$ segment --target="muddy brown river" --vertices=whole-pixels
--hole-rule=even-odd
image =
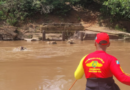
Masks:
[[[56,45],[50,45],[45,42],[41,41],[34,42],[18,41],[1,41],[0,44],[0,90],[68,90],[72,84],[75,80],[74,76],[74,72],[81,58],[87,54],[91,53],[95,50],[94,41],[77,41],[76,44],[71,45],[66,43],[66,42],[59,41]],[[111,45],[108,49],[107,51],[108,53],[113,55],[118,58],[119,62],[120,62],[121,66],[126,73],[130,73],[130,44],[129,42],[119,41],[111,41]],[[71,90],[85,90],[85,88],[86,80],[84,76],[82,79],[78,80]],[[121,83],[115,78],[114,78],[116,83],[118,84],[121,89],[122,90],[129,90],[130,86],[125,85]],[[23,46],[27,48],[27,50],[23,51],[19,51],[17,48],[21,46]]]

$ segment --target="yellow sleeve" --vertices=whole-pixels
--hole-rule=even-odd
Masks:
[[[130,74],[124,72],[122,68],[120,67],[121,70],[125,75],[130,76]]]
[[[84,71],[82,63],[83,65],[83,61],[87,55],[83,57],[80,62],[74,74],[76,80],[81,79],[84,74]]]

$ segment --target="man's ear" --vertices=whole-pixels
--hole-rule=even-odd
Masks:
[[[96,47],[96,42],[94,43],[95,45]]]
[[[106,46],[109,47],[110,45],[110,41],[109,44]]]

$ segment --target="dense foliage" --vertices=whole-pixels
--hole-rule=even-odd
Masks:
[[[130,0],[108,0],[103,2],[103,6],[106,6],[101,9],[102,11],[102,12],[111,14],[113,16],[123,18],[130,18],[130,11],[129,13],[130,9]]]
[[[35,13],[40,12],[41,14],[45,13],[49,13],[53,11],[55,9],[59,10],[56,12],[59,12],[63,14],[69,11],[70,9],[63,1],[57,0],[56,1],[52,0],[3,0],[3,1],[1,0],[0,3],[0,19],[5,20],[6,20],[6,22],[12,25],[15,25],[18,21],[23,20],[27,17],[34,14]]]
[[[26,17],[30,16],[36,13],[38,13],[45,14],[53,12],[55,14],[60,14],[65,15],[71,10],[71,6],[74,5],[80,5],[84,7],[88,6],[90,3],[99,1],[102,7],[101,6],[101,10],[100,8],[101,12],[106,14],[109,15],[122,18],[130,18],[130,12],[129,14],[130,6],[130,0],[1,0],[0,3],[0,20],[6,20],[6,22],[12,25],[14,25],[18,22],[20,21],[24,21]],[[69,5],[65,3],[68,2],[69,2]]]
[[[18,21],[19,20],[24,20],[26,17],[31,15],[37,12],[46,13],[50,13],[50,12],[53,8],[53,6],[48,4],[49,3],[43,2],[46,0],[41,1],[35,0],[3,0],[5,1],[1,1],[0,4],[0,19],[2,19],[6,20],[6,22],[12,25],[15,25]]]

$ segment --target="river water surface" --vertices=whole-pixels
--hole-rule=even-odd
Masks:
[[[59,43],[58,41],[56,45],[50,45],[45,42],[42,41],[36,42],[16,41],[1,41],[0,44],[0,90],[69,90],[70,87],[75,80],[74,77],[74,72],[81,58],[87,54],[91,53],[91,52],[95,51],[94,41],[86,41],[80,42],[82,41],[77,41],[76,44],[71,45],[61,41]],[[108,49],[107,51],[108,53],[117,57],[121,65],[121,66],[125,72],[130,73],[130,43],[122,41],[111,41],[111,45]],[[82,79],[78,80],[71,90],[85,90],[85,88],[86,80],[84,76]],[[122,90],[129,90],[130,88],[130,87],[125,85],[121,83],[115,78],[114,78],[116,83],[118,84],[121,89]],[[22,46],[23,46],[27,48],[28,49],[24,51],[20,51],[15,48]]]

